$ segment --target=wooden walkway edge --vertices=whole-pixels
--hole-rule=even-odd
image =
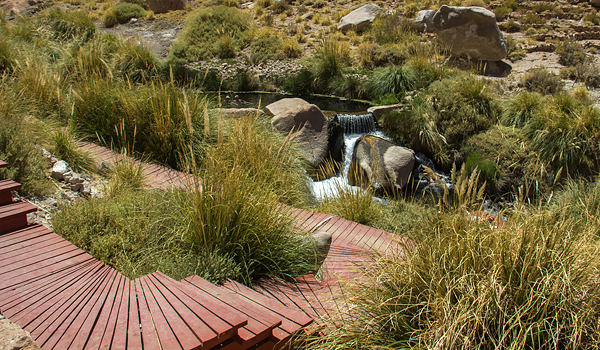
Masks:
[[[361,274],[360,264],[368,263],[375,251],[385,251],[398,246],[389,233],[329,215],[292,208],[298,228],[307,231],[329,231],[333,236],[333,242],[317,279],[313,274],[302,276],[291,282],[274,279],[262,280],[251,288],[229,280],[221,286],[214,285],[194,275],[178,282],[159,272],[130,280],[43,226],[27,225],[26,214],[36,209],[26,203],[12,202],[10,194],[19,184],[0,179],[0,221],[5,231],[0,231],[0,313],[31,333],[41,349],[232,349],[292,349],[290,341],[303,332],[319,332],[326,319],[336,319],[347,307],[344,303],[342,281],[355,278]],[[162,166],[142,163],[151,187],[165,189],[184,186],[189,180],[188,175]],[[100,161],[114,161],[121,156],[100,146],[88,144],[83,147]]]

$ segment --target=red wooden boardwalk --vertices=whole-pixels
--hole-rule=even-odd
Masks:
[[[279,349],[300,332],[321,330],[324,320],[335,317],[347,307],[343,302],[343,289],[339,281],[359,278],[361,274],[360,264],[368,262],[374,250],[383,251],[397,247],[389,233],[332,216],[292,208],[299,228],[308,231],[327,231],[333,234],[333,242],[317,279],[311,274],[289,282],[273,279],[260,281],[252,289],[232,281],[225,281],[222,286],[216,286],[194,275],[178,282],[159,272],[131,281],[41,225],[27,225],[26,214],[36,209],[26,203],[13,203],[9,193],[19,185],[2,179],[0,185],[0,244],[0,313],[30,332],[41,349]],[[144,168],[149,177],[148,185],[160,189],[183,186],[190,178],[185,174],[155,165],[144,164]],[[87,145],[86,149],[101,160],[114,161],[118,155],[99,146]],[[314,320],[317,327],[308,327]]]

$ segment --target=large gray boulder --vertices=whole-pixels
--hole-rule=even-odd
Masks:
[[[421,31],[428,32],[432,32],[434,31],[433,22],[433,17],[437,11],[433,10],[423,10],[418,12],[415,22],[418,26]]]
[[[328,155],[328,121],[324,114],[318,107],[299,98],[285,98],[266,106],[266,110],[273,114],[272,123],[277,129],[285,133],[288,133],[293,130],[296,134],[294,141],[299,144],[301,150],[308,163],[317,170]]]
[[[507,45],[503,35],[497,25],[494,13],[482,7],[458,7],[442,5],[433,17],[433,24],[436,34],[446,45],[450,47],[452,53],[459,56],[466,55],[473,59],[485,61],[497,61],[507,57]]]
[[[145,0],[146,4],[150,10],[151,10],[155,13],[165,13],[171,11],[179,10],[183,10],[188,2],[185,0]]]
[[[382,190],[391,193],[397,190],[404,188],[409,181],[416,161],[414,151],[405,147],[397,146],[386,140],[375,136],[369,135],[362,138],[356,143],[348,176],[349,184],[355,186],[368,187],[372,187],[377,190]]]
[[[375,18],[382,10],[379,6],[371,3],[363,6],[353,11],[341,19],[338,25],[338,30],[345,32],[349,30],[352,30],[356,32],[359,32],[367,28],[371,25]]]

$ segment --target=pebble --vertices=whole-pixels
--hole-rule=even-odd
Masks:
[[[239,70],[246,70],[264,78],[285,76],[284,75],[297,73],[306,67],[303,65],[298,64],[291,60],[287,61],[273,61],[271,60],[257,64],[251,64],[246,62],[241,59],[237,59],[233,65],[226,62],[220,63],[217,59],[202,61],[190,64],[188,67],[196,70],[204,71],[207,69],[212,70],[216,70],[223,80],[227,80],[234,79],[237,75]]]

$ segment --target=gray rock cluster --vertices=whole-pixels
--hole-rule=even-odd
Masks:
[[[297,64],[293,61],[270,61],[272,60],[257,64],[251,64],[240,59],[235,64],[223,63],[218,64],[216,60],[201,61],[189,65],[190,68],[201,71],[212,70],[217,72],[222,79],[226,80],[230,80],[235,78],[239,70],[246,70],[254,75],[259,79],[273,78],[297,73],[306,67],[302,65]]]
[[[93,179],[89,176],[80,174],[72,170],[64,160],[59,160],[50,154],[47,150],[43,150],[43,154],[52,162],[51,176],[52,178],[63,182],[63,188],[88,196],[96,196],[100,193],[96,188],[92,187],[91,182]]]

